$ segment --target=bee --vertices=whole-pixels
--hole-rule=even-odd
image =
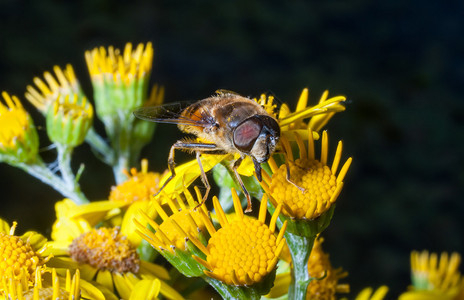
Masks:
[[[255,101],[232,92],[219,89],[214,96],[198,101],[182,109],[180,113],[176,113],[169,104],[155,107],[143,107],[134,111],[134,115],[138,118],[154,122],[177,124],[178,128],[183,132],[195,136],[199,139],[187,139],[179,140],[173,144],[169,151],[168,166],[171,173],[169,178],[165,181],[159,192],[176,176],[175,169],[174,154],[175,150],[195,152],[201,172],[201,178],[207,189],[200,205],[204,203],[211,188],[201,163],[200,157],[201,153],[216,154],[237,154],[241,155],[231,165],[234,174],[247,200],[247,212],[251,211],[251,198],[243,183],[237,170],[243,160],[248,156],[253,161],[257,179],[262,181],[261,164],[267,162],[276,149],[280,138],[280,128],[277,120]]]

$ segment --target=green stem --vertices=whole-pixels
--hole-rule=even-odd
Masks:
[[[62,177],[67,186],[73,187],[76,184],[75,179],[74,173],[72,172],[71,165],[71,157],[73,149],[73,148],[63,144],[57,143],[56,142],[58,158],[58,164]]]
[[[302,236],[286,232],[285,237],[291,253],[293,265],[292,272],[292,282],[289,288],[288,295],[288,299],[306,299],[307,289],[309,284],[313,278],[309,275],[308,270],[308,262],[309,258],[316,236]]]
[[[117,145],[113,148],[117,154],[116,163],[113,167],[113,170],[117,184],[124,182],[128,178],[124,175],[123,170],[128,170],[133,162],[132,163],[133,158],[131,156],[131,136],[133,121],[133,117],[128,118],[126,112],[120,112],[118,116],[117,127],[117,133],[114,137],[113,145]]]
[[[114,161],[114,152],[111,148],[98,133],[97,134],[93,127],[91,127],[88,132],[85,139],[87,143],[91,146],[91,148],[97,152],[97,157],[105,163],[109,165],[113,165]]]
[[[22,169],[26,172],[40,180],[46,184],[50,186],[59,192],[64,196],[73,200],[77,204],[84,204],[89,202],[85,196],[78,187],[76,190],[75,186],[71,186],[67,185],[65,181],[48,169],[41,160],[33,164],[21,163],[23,162],[12,165]]]
[[[228,285],[222,282],[207,276],[202,276],[202,278],[216,290],[220,294],[223,299],[248,299],[252,300],[257,299],[261,299],[261,294],[257,290],[252,287],[244,287],[238,286]]]

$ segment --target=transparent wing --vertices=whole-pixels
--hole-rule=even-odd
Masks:
[[[195,114],[190,114],[190,117],[182,115],[182,112],[187,108],[193,104],[190,102],[179,102],[177,103],[171,103],[158,106],[145,107],[141,107],[137,109],[133,112],[134,116],[140,119],[158,123],[180,124],[187,125],[205,127],[211,126],[211,117],[208,113],[208,110],[203,110],[201,115]]]

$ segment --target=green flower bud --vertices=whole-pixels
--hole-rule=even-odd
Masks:
[[[122,54],[119,49],[114,49],[111,45],[107,50],[102,47],[94,49],[85,53],[87,63],[91,77],[96,105],[97,114],[102,118],[109,116],[120,111],[131,111],[140,106],[146,101],[149,76],[151,72],[153,56],[153,49],[151,43],[147,43],[144,50],[144,44],[139,44],[133,52],[132,47],[132,43],[127,43]]]
[[[84,140],[87,133],[92,124],[93,116],[93,106],[87,101],[85,97],[80,101],[76,93],[71,98],[70,95],[62,96],[59,98],[49,107],[46,118],[47,128],[47,132],[51,141],[73,147],[80,145]]]

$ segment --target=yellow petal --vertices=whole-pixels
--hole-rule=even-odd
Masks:
[[[253,176],[255,170],[254,165],[250,157],[248,155],[242,162],[238,168],[237,170],[239,174],[246,176]]]
[[[175,168],[176,175],[163,190],[168,195],[172,194],[176,191],[178,192],[182,191],[184,187],[188,187],[191,183],[201,175],[201,172],[197,161],[196,159],[183,164]],[[207,172],[212,169],[215,165],[219,163],[223,160],[230,155],[202,155],[201,160],[204,171]],[[162,185],[171,175],[169,171],[161,180]]]
[[[160,281],[161,285],[160,289],[160,293],[164,296],[169,299],[179,300],[183,300],[184,298],[173,288],[169,285],[163,281]]]
[[[285,272],[287,273],[278,274],[275,279],[274,284],[269,293],[264,297],[269,298],[277,298],[282,296],[288,293],[288,289],[291,281],[291,277],[289,272]]]
[[[156,279],[152,280],[144,279],[146,280],[141,280],[136,284],[135,284],[130,296],[129,300],[136,300],[141,299],[152,300],[156,299],[159,293],[161,284],[160,280]]]
[[[157,215],[156,211],[152,205],[150,205],[150,201],[137,201],[130,205],[125,214],[122,222],[121,229],[121,233],[126,236],[131,243],[134,247],[138,247],[142,239],[140,235],[136,233],[137,227],[134,222],[134,219],[136,219],[145,227],[147,224],[146,218],[142,218],[140,212],[141,211],[148,215],[149,219],[154,219]]]
[[[92,228],[88,222],[83,219],[71,219],[63,217],[58,219],[53,225],[51,236],[53,240],[60,241],[68,241],[68,243],[71,243],[73,239],[77,238],[82,234],[91,230]]]
[[[80,281],[80,285],[82,293],[82,298],[80,299],[96,299],[101,300],[99,299],[110,300],[119,300],[119,298],[112,292],[106,287],[94,281],[90,283],[86,281],[81,279]],[[103,294],[103,298],[101,298],[102,296]]]
[[[10,227],[8,223],[4,220],[0,218],[0,232],[5,233],[9,233],[10,229]]]
[[[94,226],[103,220],[107,218],[111,211],[124,205],[124,203],[109,201],[97,201],[86,204],[76,206],[73,210],[68,216],[70,218],[80,218],[84,219],[92,226]]]
[[[132,284],[122,275],[118,273],[114,273],[113,276],[114,284],[116,288],[116,290],[120,297],[124,299],[129,299],[130,297],[131,292],[133,288]]]
[[[114,292],[113,277],[111,272],[107,270],[101,270],[97,273],[96,282],[106,287],[111,291]]]
[[[139,273],[143,276],[148,273],[160,279],[167,280],[171,279],[170,278],[168,271],[163,267],[146,261],[141,260],[140,262],[140,266],[141,270]]]

